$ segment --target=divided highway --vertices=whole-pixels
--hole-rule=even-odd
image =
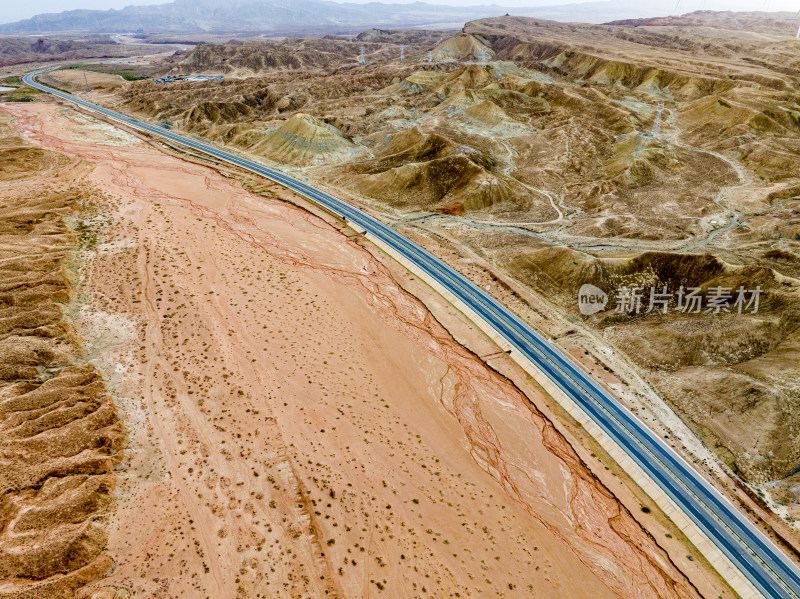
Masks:
[[[273,169],[197,141],[96,105],[36,82],[33,77],[55,66],[25,74],[23,81],[28,86],[54,95],[129,126],[196,150],[279,183],[363,229],[402,255],[456,296],[494,328],[510,345],[533,363],[595,422],[674,502],[706,535],[766,598],[800,599],[800,569],[697,471],[579,366],[505,307],[463,276],[383,223],[329,194]]]

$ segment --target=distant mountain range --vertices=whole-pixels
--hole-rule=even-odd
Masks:
[[[375,26],[398,28],[440,23],[462,23],[469,20],[504,14],[510,10],[497,6],[480,6],[468,7],[440,6],[418,2],[407,4],[386,4],[374,2],[366,4],[341,3],[319,0],[176,0],[167,4],[143,6],[129,6],[120,10],[71,10],[60,13],[42,14],[19,22],[0,25],[0,33],[11,34],[61,32],[123,33],[140,31],[149,33],[168,32],[273,32],[277,34],[300,31],[358,30]]]
[[[600,0],[571,4],[512,8],[495,5],[471,6],[446,6],[416,2],[408,4],[388,4],[372,2],[366,4],[340,3],[320,0],[175,0],[167,4],[143,6],[129,6],[120,10],[72,10],[59,13],[41,14],[29,19],[0,25],[0,34],[36,34],[72,32],[85,33],[184,33],[203,32],[216,33],[253,32],[280,35],[356,32],[371,27],[394,28],[456,28],[471,20],[509,14],[555,20],[600,23],[621,19],[667,16],[676,12],[675,0]],[[726,8],[735,10],[743,0],[732,0],[725,3]],[[716,3],[722,8],[722,0],[707,0],[708,8],[717,8]]]

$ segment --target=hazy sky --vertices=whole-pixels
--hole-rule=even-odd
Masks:
[[[90,9],[118,9],[129,5],[164,4],[170,0],[29,0],[25,2],[10,0],[0,0],[0,23],[11,22],[27,18],[41,13],[62,11],[81,8]],[[724,10],[726,6],[730,10],[766,10],[770,11],[783,10],[794,12],[800,10],[800,0],[680,0],[680,13],[701,9]],[[431,4],[466,5],[496,4],[503,6],[531,6],[563,4],[587,0],[424,0]],[[399,3],[411,2],[416,0],[383,0],[384,2]],[[347,1],[363,3],[372,0],[349,0]]]

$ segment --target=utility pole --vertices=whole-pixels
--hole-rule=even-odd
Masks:
[[[404,60],[404,47],[405,46],[401,45],[400,50],[400,62],[402,63]]]
[[[364,50],[364,45],[360,46],[360,54],[359,63],[360,65],[364,65],[365,63]]]
[[[664,103],[658,103],[656,110],[656,115],[652,127],[651,132],[651,136],[658,139],[660,132],[661,116],[664,109]]]
[[[86,71],[84,70],[83,72],[85,80],[86,86],[86,92],[90,92],[91,90],[89,85]]]

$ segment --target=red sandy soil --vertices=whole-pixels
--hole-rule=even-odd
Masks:
[[[133,138],[101,145],[105,125],[90,126],[70,110],[47,104],[6,106],[30,140],[95,165],[63,170],[60,177],[80,177],[109,196],[97,208],[110,221],[81,275],[87,302],[77,324],[92,358],[106,372],[130,433],[117,488],[117,516],[109,531],[108,552],[117,564],[106,578],[83,590],[86,597],[214,597],[694,597],[700,595],[657,544],[584,465],[567,442],[519,390],[454,341],[418,300],[403,291],[373,256],[324,221],[286,202],[256,196],[213,170],[169,156]]]

